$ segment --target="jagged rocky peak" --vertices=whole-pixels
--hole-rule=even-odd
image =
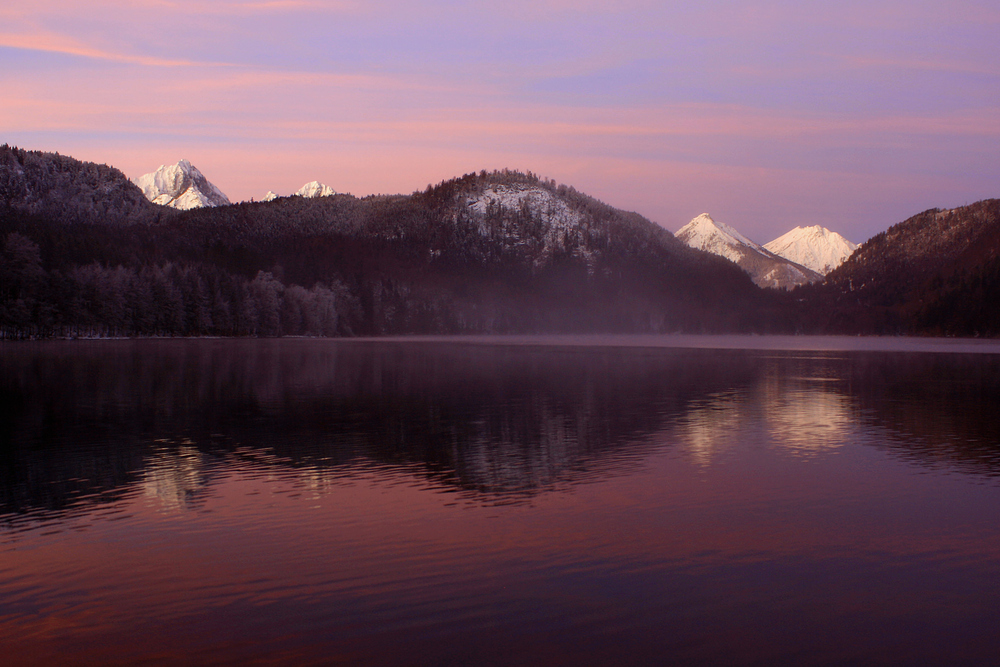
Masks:
[[[841,265],[859,246],[839,234],[819,225],[804,227],[799,226],[778,238],[764,245],[765,249],[824,275]]]
[[[296,196],[311,198],[323,197],[335,195],[338,193],[332,188],[317,181],[313,181],[306,184],[295,193]]]
[[[772,288],[789,289],[798,285],[819,281],[823,277],[813,270],[776,254],[754,242],[727,224],[715,221],[709,214],[703,213],[681,228],[675,235],[679,240],[691,247],[724,257],[735,263],[748,273],[758,286]]]
[[[147,199],[154,203],[182,210],[203,207],[212,207],[232,204],[227,196],[213,184],[209,182],[201,172],[188,161],[183,159],[173,165],[162,165],[155,171],[141,176],[133,181],[143,192]]]

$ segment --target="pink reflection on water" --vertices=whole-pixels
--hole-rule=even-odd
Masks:
[[[585,655],[610,658],[622,648],[614,633],[626,634],[643,651],[682,635],[693,659],[725,655],[742,641],[746,657],[780,661],[799,651],[846,643],[834,659],[849,659],[878,638],[872,620],[907,626],[923,613],[967,618],[993,612],[986,597],[947,584],[959,569],[972,567],[996,574],[1000,542],[996,489],[942,476],[928,493],[926,479],[871,451],[806,460],[745,440],[731,458],[706,465],[665,431],[663,448],[632,473],[509,504],[484,503],[474,492],[456,490],[419,469],[362,463],[334,470],[266,465],[235,456],[219,459],[181,448],[161,452],[123,499],[60,523],[4,535],[2,550],[0,641],[11,664],[125,664],[138,661],[370,662],[409,663],[415,654],[433,661],[483,651],[490,631],[514,643],[505,650],[558,650],[566,663]],[[609,640],[596,646],[583,639],[595,632],[609,633]],[[758,628],[754,613],[776,625]]]

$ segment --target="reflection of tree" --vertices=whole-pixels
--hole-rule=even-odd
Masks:
[[[810,354],[628,349],[497,347],[474,345],[298,340],[206,340],[198,341],[104,341],[15,346],[0,357],[0,509],[5,512],[64,511],[79,503],[119,497],[135,484],[170,507],[188,507],[209,487],[219,456],[298,472],[318,488],[360,462],[406,467],[489,500],[555,488],[622,470],[664,443],[680,445],[703,466],[723,452],[753,436],[802,456],[842,445],[866,428],[897,455],[989,474],[1000,472],[997,423],[991,400],[1000,384],[1000,362],[989,357],[857,353],[826,359]]]

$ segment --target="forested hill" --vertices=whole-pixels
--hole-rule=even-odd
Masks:
[[[3,144],[0,148],[0,207],[19,212],[68,223],[96,223],[107,225],[149,224],[157,219],[163,207],[155,206],[144,197],[140,189],[132,183],[118,170],[109,166],[83,162],[59,154],[25,150]]]
[[[950,210],[931,209],[893,226],[864,243],[845,263],[829,274],[824,284],[804,289],[799,296],[805,305],[801,314],[807,330],[854,333],[1000,336],[1000,221],[1000,200],[992,199]]]
[[[0,326],[5,337],[57,335],[331,335],[417,333],[582,331],[766,331],[779,325],[783,297],[756,288],[745,273],[725,260],[684,247],[666,231],[638,215],[619,211],[571,189],[531,175],[508,171],[470,174],[407,196],[289,198],[180,212],[151,204],[119,171],[51,154],[31,152],[0,146],[0,238],[3,242],[0,282]]]

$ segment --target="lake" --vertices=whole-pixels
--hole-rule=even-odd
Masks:
[[[996,342],[834,338],[594,337],[71,341],[0,343],[0,663],[22,665],[216,664],[481,665],[593,664],[782,665],[996,664],[1000,643],[1000,349]]]

